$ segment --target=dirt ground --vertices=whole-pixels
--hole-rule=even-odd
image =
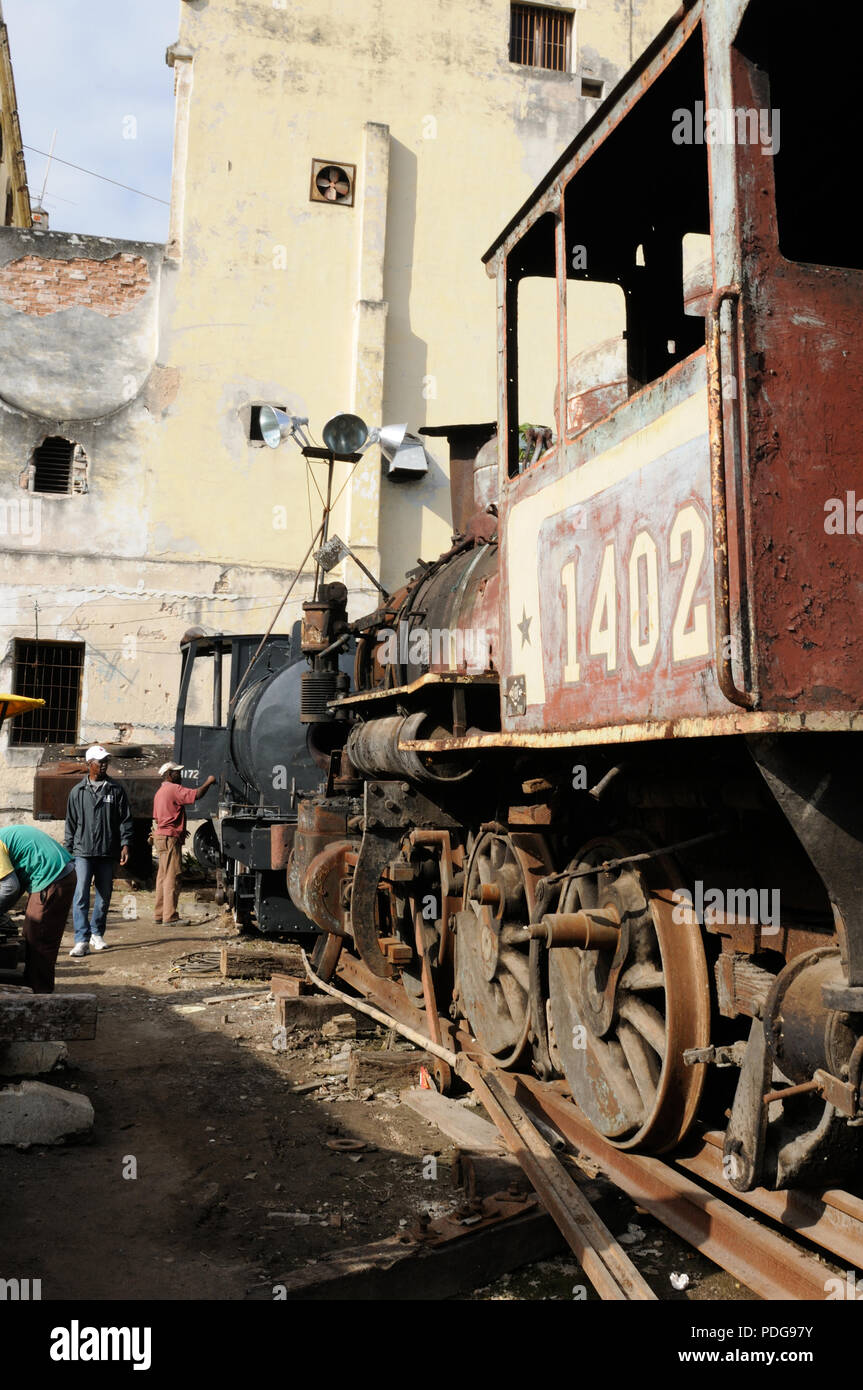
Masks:
[[[232,923],[212,904],[181,900],[191,925],[172,929],[153,924],[152,894],[138,893],[136,920],[123,920],[121,894],[115,895],[106,936],[110,950],[70,960],[71,930],[65,935],[58,963],[58,991],[96,993],[100,1017],[95,1041],[70,1043],[68,1066],[41,1079],[88,1095],[96,1111],[89,1142],[0,1151],[0,1176],[7,1195],[0,1241],[5,1268],[42,1281],[42,1299],[238,1300],[270,1296],[280,1277],[330,1252],[400,1233],[426,1211],[436,1216],[457,1207],[463,1197],[450,1182],[451,1141],[399,1102],[396,1093],[350,1092],[343,1074],[351,1046],[383,1046],[383,1028],[355,1042],[306,1033],[289,1035],[287,1050],[274,1050],[275,1006],[265,992],[241,998],[267,981],[224,981],[218,973],[182,974],[172,963],[188,953],[212,953],[236,939]],[[608,1192],[602,1213],[661,1298],[746,1298],[752,1296],[616,1193]],[[471,1297],[484,1299],[568,1299],[582,1278],[574,1259],[562,1257],[505,1277]],[[366,1141],[362,1154],[337,1152],[326,1146],[334,1137]],[[295,1086],[336,1075],[323,1089],[295,1095]],[[685,1292],[673,1289],[669,1276],[684,1271],[690,1278]],[[438,1156],[437,1179],[424,1178],[429,1155]],[[205,999],[231,993],[237,999],[207,1006]]]

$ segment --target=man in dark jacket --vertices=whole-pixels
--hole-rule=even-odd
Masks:
[[[69,955],[76,957],[87,956],[90,947],[100,951],[105,948],[104,933],[113,884],[114,862],[118,857],[121,866],[126,864],[133,838],[133,822],[127,795],[122,785],[107,775],[109,754],[101,745],[93,745],[86,751],[87,775],[71,789],[68,800],[65,829],[65,847],[75,858],[77,886],[73,902],[75,944]],[[92,919],[90,915],[90,885],[95,885]]]

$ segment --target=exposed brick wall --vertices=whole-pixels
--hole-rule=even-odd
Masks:
[[[129,311],[147,292],[151,284],[147,264],[142,257],[127,253],[119,253],[109,259],[100,261],[81,259],[46,259],[32,254],[21,257],[0,268],[0,298],[18,311],[37,316],[45,316],[79,304],[105,316],[115,316]]]

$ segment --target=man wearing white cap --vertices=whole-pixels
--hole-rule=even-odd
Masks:
[[[65,830],[65,847],[75,858],[77,886],[73,902],[75,944],[69,955],[76,957],[86,956],[91,948],[101,950],[105,947],[104,934],[113,885],[114,864],[118,857],[121,866],[127,863],[133,839],[133,822],[127,794],[121,784],[107,776],[109,753],[100,745],[91,745],[86,752],[87,775],[71,789],[68,799]],[[90,913],[90,884],[95,886],[92,917]]]
[[[155,795],[153,812],[155,824],[153,842],[159,858],[154,909],[154,922],[169,925],[184,924],[178,913],[179,881],[182,868],[182,845],[186,837],[186,807],[202,797],[217,779],[210,774],[199,788],[183,787],[179,778],[184,766],[168,761],[158,771],[164,780]]]

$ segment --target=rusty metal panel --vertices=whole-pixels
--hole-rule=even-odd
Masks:
[[[765,158],[756,144],[736,147],[739,223],[747,229],[741,245],[745,340],[748,522],[744,538],[746,571],[749,575],[757,685],[764,705],[778,709],[860,708],[863,703],[863,640],[860,619],[863,591],[862,519],[854,504],[863,497],[863,426],[859,408],[863,389],[863,272],[790,261],[779,252],[773,159]],[[732,48],[732,87],[735,106],[761,107],[770,101],[765,74]],[[842,529],[828,532],[824,509],[831,498],[843,503]]]
[[[289,824],[275,824],[270,827],[270,867],[274,870],[286,869],[293,846],[297,827],[295,823]]]

